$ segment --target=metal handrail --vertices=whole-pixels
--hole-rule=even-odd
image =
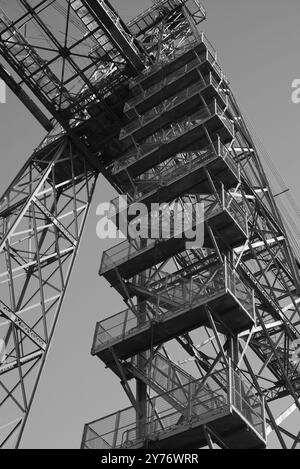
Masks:
[[[97,440],[100,447],[102,441],[114,448],[123,448],[142,444],[145,439],[159,438],[159,434],[168,432],[175,428],[182,428],[189,427],[191,423],[201,425],[211,415],[218,420],[218,413],[233,412],[239,413],[260,438],[266,439],[264,402],[263,398],[252,393],[249,394],[249,387],[241,374],[234,371],[231,361],[229,360],[228,366],[216,371],[208,378],[202,378],[177,387],[149,400],[148,405],[148,417],[144,423],[137,428],[136,421],[136,411],[133,406],[88,424],[85,431],[83,445],[87,447],[97,447]],[[170,396],[182,395],[183,392],[186,397],[186,404],[181,408],[176,409],[167,401]],[[208,399],[198,394],[206,384],[210,389]],[[222,388],[217,384],[220,380],[223,384]],[[87,436],[90,429],[90,437]]]

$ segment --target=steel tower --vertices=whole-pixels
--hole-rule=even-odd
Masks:
[[[282,422],[291,412],[299,411],[299,374],[294,345],[299,337],[299,261],[292,247],[253,140],[226,78],[218,64],[215,49],[199,29],[206,13],[197,0],[159,0],[147,11],[126,25],[107,0],[15,0],[0,14],[0,53],[10,71],[1,65],[0,75],[49,133],[27,162],[0,200],[0,226],[1,278],[0,329],[6,345],[0,364],[0,448],[19,445],[51,342],[80,243],[98,175],[103,174],[119,194],[126,194],[130,203],[163,204],[158,219],[171,212],[175,201],[182,208],[201,202],[204,207],[204,243],[201,248],[186,249],[185,240],[172,231],[169,239],[130,239],[104,253],[100,272],[124,299],[127,309],[98,323],[92,350],[120,380],[132,406],[85,426],[82,448],[198,448],[217,445],[222,448],[265,448],[269,434],[274,430],[281,448],[298,446],[300,433],[282,428]],[[279,416],[273,403],[289,396],[289,410]],[[175,363],[170,356],[180,354],[188,365]],[[122,210],[115,217],[118,226],[124,214]]]

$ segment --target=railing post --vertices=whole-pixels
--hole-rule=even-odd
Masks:
[[[104,272],[105,261],[105,257],[108,255],[104,252],[102,256],[100,271],[100,272]]]
[[[116,448],[117,444],[117,440],[119,428],[120,420],[121,411],[120,410],[117,414],[116,419],[114,433],[113,441],[112,446],[112,448]]]
[[[224,258],[224,267],[225,283],[225,289],[227,292],[228,288],[228,272],[227,259],[225,255]]]
[[[95,351],[96,347],[96,345],[98,334],[100,322],[97,322],[95,332],[94,331],[93,343],[92,348],[92,352]]]
[[[192,383],[189,383],[188,399],[188,405],[187,420],[190,422],[192,414]]]
[[[223,183],[222,185],[222,206],[223,212],[226,208],[226,204],[225,195],[225,189]]]
[[[217,141],[218,142],[217,145],[218,156],[219,156],[223,157],[222,152],[221,145],[221,141],[220,136],[218,136]]]
[[[230,357],[229,356],[228,363],[228,380],[229,396],[229,400],[228,400],[230,408],[230,412],[233,405],[233,389],[232,372],[232,361]]]
[[[124,338],[126,333],[126,328],[128,319],[129,309],[127,309],[126,312],[124,320],[124,323],[122,331],[122,338]]]
[[[89,427],[90,426],[86,424],[84,427],[83,437],[82,440],[81,445],[81,449],[85,449],[85,448],[87,441],[87,434]]]
[[[257,322],[256,314],[255,301],[255,294],[253,289],[252,291],[252,295],[253,307],[253,311],[254,325],[256,328]]]
[[[267,433],[266,418],[265,401],[265,396],[262,396],[262,409],[263,427],[263,435],[265,441],[267,438]]]

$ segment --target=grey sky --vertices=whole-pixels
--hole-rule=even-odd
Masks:
[[[291,82],[300,77],[299,47],[300,0],[204,0],[203,4],[208,12],[208,18],[202,28],[218,51],[219,62],[230,81],[242,108],[246,113],[281,175],[285,180],[295,199],[299,201],[300,191],[298,180],[299,175],[300,119],[300,106],[291,102]],[[121,310],[125,306],[116,293],[97,275],[103,250],[108,247],[108,242],[99,241],[96,236],[96,206],[101,202],[113,197],[115,192],[100,178],[80,251],[50,353],[23,440],[23,448],[79,448],[84,423],[118,410],[129,405],[118,380],[96,359],[89,355],[96,321]],[[2,192],[43,136],[43,131],[11,93],[8,93],[7,104],[0,104],[1,169],[0,176],[0,188]],[[111,2],[127,20],[151,5],[150,0],[120,0]]]

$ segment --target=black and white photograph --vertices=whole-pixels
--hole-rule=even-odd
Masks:
[[[151,464],[201,464],[203,450],[300,450],[300,79],[300,0],[0,0],[0,450],[78,450],[83,464],[137,466]]]

